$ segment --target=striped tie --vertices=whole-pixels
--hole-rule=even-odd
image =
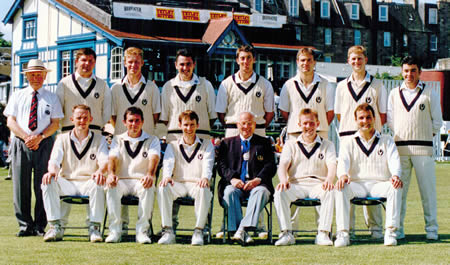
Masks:
[[[34,131],[38,126],[37,119],[38,101],[37,96],[38,92],[34,90],[33,95],[30,110],[29,122],[28,126],[31,131]]]

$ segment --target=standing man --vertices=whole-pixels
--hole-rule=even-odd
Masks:
[[[70,120],[70,116],[73,106],[80,104],[86,105],[90,107],[93,121],[89,128],[101,131],[102,127],[110,120],[111,114],[111,91],[106,82],[93,74],[96,62],[96,54],[91,48],[82,48],[77,50],[75,63],[76,65],[76,72],[65,77],[59,82],[56,92],[59,98],[65,116],[62,120],[62,131],[65,132],[70,131],[74,127]]]
[[[136,224],[136,242],[143,244],[152,243],[147,233],[150,226],[149,221],[152,215],[155,191],[156,171],[159,160],[160,152],[160,146],[158,138],[148,134],[142,130],[144,119],[142,110],[136,107],[130,107],[124,112],[123,122],[128,131],[114,137],[109,155],[108,176],[106,183],[107,185],[107,205],[109,213],[110,224],[109,227],[110,233],[105,240],[106,243],[115,243],[120,241],[121,237],[122,224],[121,215],[121,197],[128,195],[133,195],[139,197],[138,214],[138,220]]]
[[[335,148],[332,142],[322,138],[318,135],[316,131],[320,126],[319,116],[316,111],[307,108],[300,111],[299,118],[299,125],[302,131],[296,140],[289,140],[283,148],[280,160],[280,165],[278,169],[278,176],[281,182],[277,185],[274,197],[275,206],[279,219],[280,229],[282,233],[281,238],[274,244],[278,246],[295,244],[295,239],[292,233],[292,227],[289,208],[291,203],[297,199],[312,198],[319,198],[321,203],[319,215],[319,222],[318,233],[315,240],[315,244],[320,245],[334,245],[329,236],[331,229],[334,206],[334,196],[333,185],[336,173],[336,159]]]
[[[44,235],[44,230],[47,224],[46,215],[44,208],[40,186],[42,181],[42,177],[46,171],[54,141],[51,137],[58,128],[60,119],[64,117],[58,97],[46,89],[42,88],[47,74],[50,70],[46,69],[42,61],[38,59],[33,59],[29,61],[27,69],[23,71],[28,81],[29,87],[18,91],[13,94],[4,112],[7,117],[7,125],[14,135],[11,144],[10,153],[12,166],[14,207],[16,217],[20,227],[17,236]],[[36,200],[34,213],[35,221],[31,215],[31,185],[33,172],[34,173],[33,186]]]
[[[334,118],[334,94],[333,87],[327,81],[315,73],[315,69],[316,61],[314,55],[314,51],[310,48],[301,48],[297,54],[297,75],[287,81],[282,87],[279,107],[283,117],[287,122],[287,131],[290,139],[297,139],[301,131],[301,126],[298,120],[299,114],[302,109],[307,108],[314,109],[318,114],[319,120],[318,135],[324,139],[328,139],[328,135],[329,125]]]
[[[171,141],[182,137],[182,132],[179,127],[178,117],[183,111],[190,110],[195,111],[199,116],[199,127],[196,133],[201,139],[210,139],[209,132],[217,117],[215,110],[215,96],[214,89],[211,83],[203,77],[199,77],[194,73],[195,65],[193,54],[186,49],[179,49],[176,55],[175,66],[178,72],[177,76],[165,83],[162,90],[161,98],[162,102],[161,121],[168,126],[168,135],[167,140]]]
[[[253,243],[253,239],[248,235],[247,231],[256,229],[261,211],[269,200],[274,191],[272,179],[275,174],[276,168],[273,150],[270,142],[267,138],[254,134],[256,125],[255,116],[249,112],[242,112],[239,116],[237,125],[239,130],[239,135],[234,137],[226,138],[220,143],[218,158],[218,172],[221,177],[218,188],[219,192],[219,198],[223,198],[224,206],[228,208],[228,231],[236,231],[232,239],[244,244]],[[242,217],[241,201],[248,198],[248,203],[245,218]]]
[[[404,190],[402,200],[400,227],[397,234],[397,239],[402,239],[405,237],[404,230],[404,221],[406,210],[407,195],[411,178],[411,174],[412,168],[414,168],[420,192],[424,214],[426,237],[427,240],[438,240],[437,206],[436,189],[436,182],[435,163],[433,157],[433,136],[438,133],[442,124],[442,115],[439,94],[419,80],[421,71],[421,65],[417,58],[409,56],[402,59],[402,73],[404,80],[401,86],[392,90],[389,97],[388,108],[388,125],[393,131],[394,135],[394,139],[399,151],[401,161],[402,173],[402,179],[404,183]]]
[[[163,178],[159,185],[158,194],[158,200],[162,221],[162,226],[165,230],[164,234],[158,242],[160,244],[171,244],[175,243],[175,235],[172,228],[172,211],[173,201],[180,197],[189,196],[195,200],[195,209],[196,223],[194,232],[191,242],[192,245],[203,245],[203,230],[206,223],[212,197],[209,184],[212,175],[215,152],[211,141],[201,139],[196,135],[196,131],[199,126],[199,117],[195,112],[188,110],[183,112],[179,116],[179,127],[182,131],[184,135],[180,139],[170,142],[166,150],[163,163]]]
[[[375,129],[381,133],[382,125],[386,122],[387,100],[387,92],[381,80],[376,79],[367,72],[365,68],[368,59],[365,47],[361,46],[351,46],[348,51],[348,63],[352,68],[352,74],[347,78],[338,83],[336,90],[335,107],[335,111],[337,118],[340,122],[339,127],[339,137],[351,136],[359,129],[353,117],[356,107],[363,103],[368,103],[374,110],[375,114]],[[379,239],[383,236],[380,232],[382,225],[382,214],[380,205],[374,206],[363,206],[365,220],[374,239]],[[353,229],[354,223],[354,217],[351,217],[351,226]],[[352,216],[354,212],[353,208]]]
[[[393,246],[397,244],[395,231],[398,229],[400,221],[400,212],[402,193],[402,181],[400,178],[401,173],[400,158],[393,139],[388,135],[381,135],[380,132],[375,130],[375,111],[369,104],[363,103],[357,107],[354,113],[359,130],[353,135],[344,139],[341,144],[337,172],[338,180],[336,184],[335,200],[336,202],[336,215],[337,235],[335,243],[335,247],[344,247],[350,244],[349,232],[350,220],[350,200],[355,197],[364,197],[368,196],[377,197],[387,197],[384,245]]]
[[[265,136],[265,129],[270,123],[274,116],[274,93],[271,83],[263,77],[256,74],[252,69],[256,59],[254,49],[250,46],[246,45],[237,49],[236,56],[236,61],[239,66],[239,71],[222,81],[218,91],[216,105],[216,111],[220,121],[225,128],[225,137],[230,137],[240,135],[236,125],[239,121],[239,114],[242,112],[249,112],[253,113],[256,124],[256,128],[255,133],[261,136]]]
[[[44,242],[62,240],[64,232],[64,227],[68,222],[68,216],[70,212],[70,204],[65,203],[60,200],[60,196],[65,195],[85,195],[89,196],[89,233],[91,242],[100,242],[103,240],[100,232],[100,227],[103,220],[105,209],[105,194],[104,189],[105,177],[108,161],[108,148],[105,138],[89,129],[89,125],[92,121],[89,107],[85,105],[77,105],[73,107],[73,112],[71,118],[74,128],[69,133],[63,134],[59,134],[54,145],[49,162],[48,171],[43,178],[41,187],[43,194],[44,204],[50,228],[44,236]]]
[[[159,89],[154,82],[148,81],[145,78],[142,74],[142,68],[144,64],[143,54],[143,50],[135,47],[128,47],[124,53],[124,65],[127,70],[127,74],[121,81],[114,84],[111,89],[112,97],[112,123],[115,128],[114,135],[118,135],[123,133],[127,130],[122,122],[116,122],[118,117],[122,117],[128,107],[135,106],[141,108],[145,116],[148,120],[144,124],[143,130],[150,135],[154,135],[154,129],[157,121],[158,121],[161,110],[160,97]]]

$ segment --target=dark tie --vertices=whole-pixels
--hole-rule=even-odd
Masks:
[[[247,171],[247,167],[248,161],[243,158],[243,162],[242,162],[240,179],[245,183],[246,179]],[[250,146],[250,142],[247,140],[242,141],[241,139],[242,153],[243,157],[245,153],[249,152]]]
[[[28,126],[31,131],[34,131],[38,126],[37,115],[38,105],[38,101],[37,96],[38,92],[34,90],[33,95],[30,110],[29,122]]]

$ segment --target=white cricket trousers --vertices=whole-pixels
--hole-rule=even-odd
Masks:
[[[403,191],[401,211],[401,217],[399,231],[403,233],[405,215],[406,215],[407,198],[411,177],[412,168],[414,167],[423,208],[425,224],[425,232],[438,232],[437,213],[436,177],[435,166],[435,162],[432,156],[401,156],[400,159],[401,160],[402,174],[401,178],[403,182]]]
[[[281,191],[275,190],[274,201],[275,207],[279,221],[281,231],[292,231],[290,204],[298,199],[311,198],[316,198],[320,199],[321,203],[320,211],[319,212],[318,231],[326,231],[330,233],[333,219],[334,201],[334,191],[326,191],[322,189],[322,182],[319,180],[310,179],[296,184],[291,184],[288,190]]]
[[[60,220],[61,225],[64,226],[68,223],[68,218],[71,209],[71,205],[60,200],[60,196],[75,195],[80,195],[89,196],[89,205],[87,208],[90,222],[102,223],[105,210],[105,197],[104,186],[97,185],[93,179],[83,180],[68,180],[62,177],[58,177],[56,182],[54,178],[49,185],[40,184],[43,194],[43,200],[48,222],[49,221],[55,221]]]
[[[390,181],[384,181],[368,180],[366,181],[354,181],[347,185],[347,183],[341,191],[335,189],[336,217],[336,221],[337,231],[349,231],[350,213],[350,200],[356,197],[365,197],[369,196],[374,197],[386,197],[386,215],[385,228],[389,228],[394,231],[399,227],[400,221],[400,212],[402,193],[402,188],[395,189],[392,185]]]
[[[172,227],[172,215],[173,201],[180,197],[188,196],[194,199],[194,208],[196,219],[196,223],[195,228],[203,229],[205,225],[212,198],[212,194],[209,187],[204,188],[200,188],[197,184],[198,183],[186,182],[183,183],[175,181],[173,185],[169,184],[167,186],[158,188],[158,203],[161,214],[162,223],[162,227]]]
[[[122,228],[121,211],[121,198],[124,196],[131,195],[139,197],[138,212],[138,220],[136,224],[136,233],[146,233],[149,228],[152,215],[155,192],[155,183],[149,189],[145,189],[139,179],[119,179],[117,186],[113,188],[108,188],[106,197],[109,216],[109,231],[116,233],[121,233]]]

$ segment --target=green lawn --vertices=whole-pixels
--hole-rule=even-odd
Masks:
[[[18,238],[14,236],[18,228],[13,212],[12,197],[12,181],[3,179],[7,172],[0,169],[0,264],[21,264],[25,263],[42,264],[145,264],[152,263],[175,264],[286,264],[290,263],[323,264],[450,264],[450,194],[450,164],[437,164],[438,210],[440,241],[431,243],[425,240],[423,215],[416,180],[411,183],[406,221],[406,240],[400,241],[398,247],[384,247],[381,242],[366,241],[356,242],[346,248],[323,247],[313,245],[313,234],[297,236],[297,245],[287,247],[276,247],[262,243],[255,246],[242,247],[238,245],[220,244],[218,240],[214,240],[213,244],[200,247],[189,246],[190,236],[176,239],[181,243],[168,246],[160,246],[154,243],[150,245],[140,245],[133,242],[114,244],[92,244],[87,241],[87,237],[65,237],[63,242],[44,243],[41,237]],[[180,214],[181,227],[194,226],[193,207],[183,207]],[[70,219],[72,225],[82,225],[86,216],[84,206],[74,206]],[[314,214],[312,209],[304,209],[301,218],[304,228],[314,228]],[[222,211],[215,197],[213,228],[214,235],[220,228],[222,217]],[[157,231],[160,226],[159,210],[155,202],[154,220],[153,225]],[[130,215],[133,224],[136,217],[136,207],[130,207]],[[361,209],[357,209],[357,222],[360,226],[363,222]],[[65,234],[87,234],[84,230],[79,231],[69,230]],[[279,233],[276,217],[274,218],[274,235]],[[361,238],[367,239],[367,234],[362,233]]]

